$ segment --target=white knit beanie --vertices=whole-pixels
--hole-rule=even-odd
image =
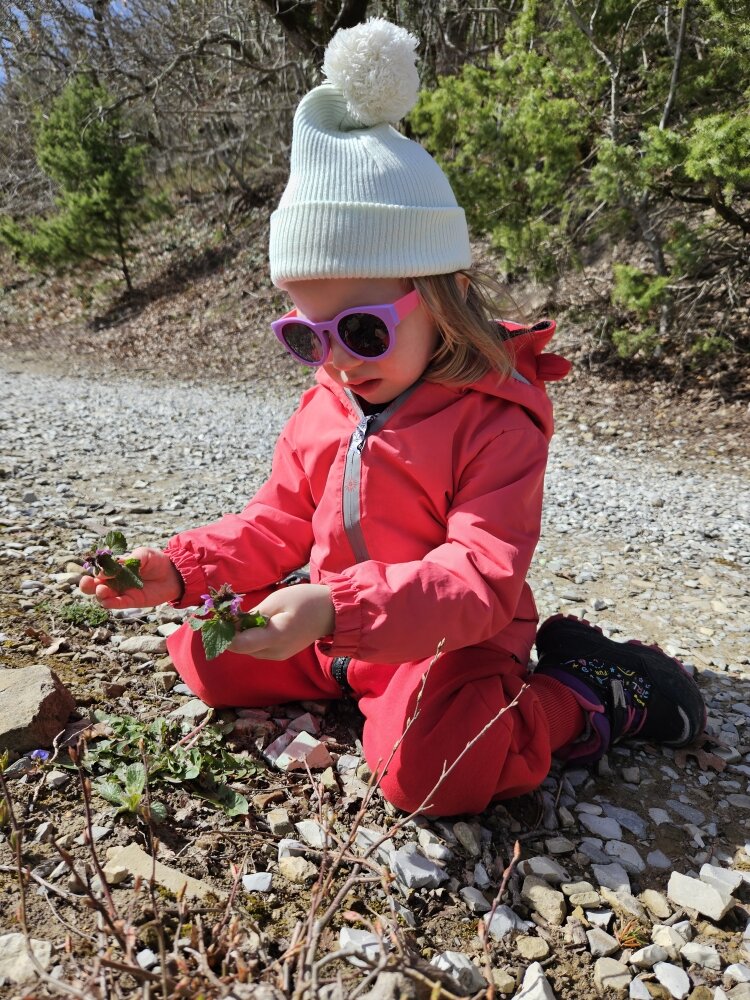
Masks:
[[[278,285],[287,280],[338,277],[404,277],[452,272],[471,265],[471,252],[465,214],[458,205],[447,178],[426,150],[391,127],[415,105],[419,82],[414,60],[418,40],[404,29],[378,18],[338,32],[326,49],[323,71],[328,81],[304,96],[295,113],[289,181],[276,211],[271,215],[270,264],[272,281]]]

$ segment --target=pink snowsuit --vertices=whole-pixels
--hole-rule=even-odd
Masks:
[[[363,748],[372,770],[392,758],[380,787],[396,807],[442,815],[482,811],[492,799],[530,792],[547,774],[551,758],[548,724],[531,682],[516,706],[501,716],[464,756],[433,795],[428,794],[466,746],[529,679],[526,668],[539,617],[525,577],[539,536],[544,475],[553,415],[543,382],[564,377],[570,364],[559,356],[540,353],[553,335],[554,323],[543,323],[512,339],[515,373],[503,381],[491,372],[467,388],[419,381],[378,414],[364,415],[356,400],[319,369],[315,386],[305,392],[277,442],[270,478],[241,512],[172,538],[165,549],[186,583],[181,606],[198,605],[202,593],[227,581],[253,607],[288,573],[309,563],[312,582],[329,586],[335,610],[335,632],[287,661],[265,661],[229,652],[207,663],[199,634],[185,625],[168,640],[168,648],[181,677],[200,698],[212,706],[261,706],[295,700],[342,697],[342,673],[364,716]],[[423,677],[441,639],[445,652],[430,668],[415,720],[398,743],[415,709]]]

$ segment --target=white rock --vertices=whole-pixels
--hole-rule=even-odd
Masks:
[[[651,996],[644,982],[641,979],[637,978],[631,981],[629,988],[629,996],[630,1000],[651,1000]]]
[[[294,839],[284,838],[279,841],[277,848],[277,859],[293,857],[300,857],[305,855],[307,851],[306,845],[301,842]]]
[[[6,980],[16,984],[23,983],[37,976],[37,972],[28,955],[25,938],[22,933],[14,932],[0,935],[0,982]],[[52,945],[47,941],[31,938],[31,947],[35,957],[45,970],[49,967],[52,953]]]
[[[750,966],[743,963],[735,963],[726,967],[724,971],[724,976],[734,982],[739,983],[745,983],[750,982]]]
[[[363,929],[342,927],[339,933],[339,946],[343,949],[352,949],[372,961],[377,961],[381,953],[381,939],[374,934]],[[352,964],[361,967],[369,967],[368,963],[354,956],[350,956],[347,960]]]
[[[534,926],[532,922],[526,921],[521,918],[507,905],[501,905],[496,908],[490,923],[488,912],[483,918],[490,934],[495,940],[500,940],[512,932],[529,930]]]
[[[452,951],[447,951],[434,956],[429,963],[437,968],[448,972],[454,977],[464,992],[473,993],[487,986],[486,980],[474,963],[463,953]]]
[[[701,868],[699,874],[700,879],[710,885],[718,886],[727,890],[731,893],[735,891],[744,881],[742,872],[723,868],[715,865],[705,864]]]
[[[695,910],[715,921],[721,920],[737,902],[728,890],[716,885],[710,885],[699,879],[692,878],[677,872],[673,872],[669,880],[667,891],[668,898],[679,906]]]
[[[371,852],[377,860],[384,864],[388,864],[390,857],[395,852],[395,847],[391,839],[383,840],[383,833],[378,830],[360,826],[357,830],[355,837],[355,843],[364,851],[370,851],[374,844],[379,845]]]
[[[555,1000],[554,993],[545,975],[544,970],[540,963],[533,961],[526,970],[519,992],[515,995],[514,1000]]]
[[[684,1000],[690,991],[691,986],[689,977],[682,968],[667,962],[658,962],[653,966],[653,971],[659,981],[670,993],[677,1000]]]
[[[325,830],[317,821],[311,820],[303,820],[296,823],[295,827],[303,841],[311,847],[317,849],[324,849],[328,842],[328,837]]]
[[[703,967],[715,970],[720,970],[721,966],[721,962],[720,957],[715,947],[709,945],[696,942],[689,942],[680,949],[680,954],[688,963],[699,965]]]
[[[668,957],[675,961],[679,958],[680,952],[682,948],[688,941],[672,927],[658,924],[653,926],[652,931],[652,943],[661,946],[666,952]]]
[[[282,771],[305,770],[307,766],[311,769],[320,769],[325,768],[333,764],[333,760],[326,746],[305,730],[296,735],[293,739],[278,756],[275,761],[276,766]]]
[[[656,944],[651,944],[640,949],[632,953],[629,963],[639,968],[650,969],[658,962],[664,962],[669,956],[668,952],[663,946]]]
[[[391,855],[390,860],[390,866],[393,873],[400,882],[409,888],[436,888],[444,881],[448,880],[448,874],[440,867],[426,858],[416,850],[409,852],[402,848]]]
[[[272,884],[272,873],[264,872],[243,875],[242,882],[243,887],[246,892],[258,892],[265,893],[270,891]]]
[[[136,954],[136,960],[141,969],[149,970],[158,963],[158,957],[153,950],[147,948],[140,951]]]

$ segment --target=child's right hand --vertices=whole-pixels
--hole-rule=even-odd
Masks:
[[[149,607],[178,599],[182,593],[183,585],[179,572],[165,553],[155,548],[139,547],[132,551],[131,556],[140,560],[138,572],[143,582],[143,588],[139,589],[134,587],[119,593],[107,585],[107,578],[102,576],[83,576],[78,587],[86,595],[95,597],[102,606],[109,609],[118,609],[134,607]]]

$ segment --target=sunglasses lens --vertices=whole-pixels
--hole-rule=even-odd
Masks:
[[[319,363],[323,357],[323,345],[312,329],[303,323],[286,323],[283,328],[282,333],[284,342],[290,351],[303,361],[310,363]]]
[[[339,321],[338,328],[339,335],[346,348],[356,355],[368,358],[378,357],[386,352],[390,343],[390,335],[388,329],[383,320],[368,313],[354,313],[346,316]]]

